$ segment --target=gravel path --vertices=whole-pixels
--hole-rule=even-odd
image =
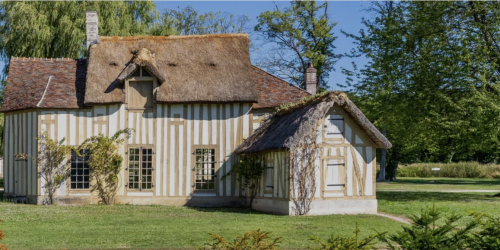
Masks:
[[[395,221],[406,224],[411,224],[411,220],[407,218],[401,217],[400,217],[393,215],[382,213],[378,212],[380,213],[377,213],[378,216],[382,216],[383,217],[388,218]]]
[[[453,193],[500,193],[500,190],[398,190],[384,189],[380,189],[376,191],[389,192],[434,192]]]

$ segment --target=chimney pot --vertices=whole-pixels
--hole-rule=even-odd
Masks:
[[[87,37],[86,41],[87,51],[92,44],[94,44],[98,43],[99,38],[98,33],[98,15],[97,11],[86,11],[86,37]]]
[[[304,77],[306,90],[309,93],[313,95],[317,93],[317,71],[314,67],[312,62],[309,62],[308,67],[306,70]]]

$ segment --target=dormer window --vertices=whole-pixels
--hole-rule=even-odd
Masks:
[[[130,76],[127,80],[128,86],[126,90],[128,107],[130,109],[135,109],[139,110],[146,109],[152,109],[154,106],[154,96],[155,82],[157,80],[153,77],[151,75],[145,67],[138,67]]]

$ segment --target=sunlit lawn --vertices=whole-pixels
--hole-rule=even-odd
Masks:
[[[379,212],[408,217],[413,214],[419,214],[426,207],[435,206],[447,216],[453,214],[468,215],[468,211],[474,211],[487,213],[500,216],[500,199],[492,196],[498,192],[486,193],[456,193],[450,191],[467,190],[500,190],[500,179],[452,178],[408,178],[398,178],[398,182],[391,182],[377,183],[377,190],[378,208]],[[390,190],[407,190],[403,192],[388,191]],[[466,219],[460,221],[461,224],[465,224]]]
[[[74,206],[38,206],[0,202],[0,219],[4,220],[0,227],[7,234],[5,242],[12,249],[36,248],[41,249],[83,248],[88,249],[107,248],[194,248],[210,241],[209,232],[220,234],[229,240],[249,230],[260,229],[271,232],[271,236],[283,236],[282,248],[305,248],[315,246],[307,238],[312,235],[325,238],[332,234],[351,237],[356,221],[361,229],[361,236],[365,236],[375,231],[384,231],[395,232],[401,230],[401,223],[373,215],[344,215],[292,217],[263,214],[249,209],[215,208],[193,208],[170,206],[96,205]],[[406,217],[420,213],[421,209],[434,204],[438,208],[446,215],[454,213],[466,215],[466,210],[485,212],[500,216],[500,198],[493,198],[491,193],[452,193],[432,192],[432,190],[463,189],[475,190],[484,189],[491,190],[498,189],[500,185],[499,180],[483,179],[439,179],[434,183],[428,183],[430,179],[400,178],[399,183],[389,183],[377,184],[377,188],[392,186],[399,190],[406,188],[411,191],[399,192],[378,191],[377,195],[380,212]],[[465,224],[466,220],[461,220],[460,224]],[[416,192],[412,190],[427,192]]]
[[[469,178],[423,178],[405,177],[401,177],[395,182],[389,182],[377,183],[377,191],[390,190],[426,191],[435,191],[458,190],[499,190],[500,193],[500,179],[491,179]]]
[[[107,206],[101,205],[69,206],[42,206],[15,204],[0,201],[0,218],[4,221],[0,227],[6,232],[5,242],[12,249],[60,249],[64,248],[68,249],[123,248],[193,248],[202,245],[210,240],[209,232],[217,233],[230,239],[249,230],[261,229],[267,231],[272,232],[271,236],[283,236],[282,248],[299,248],[303,249],[315,245],[307,239],[311,235],[325,238],[333,233],[337,235],[351,236],[357,221],[363,235],[367,235],[375,230],[393,232],[400,229],[400,223],[381,217],[373,215],[345,215],[292,217],[271,215],[260,213],[247,209],[220,208],[216,209],[200,209],[170,206],[144,206],[122,205]]]

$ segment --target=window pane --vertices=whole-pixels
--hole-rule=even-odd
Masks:
[[[89,185],[84,185],[84,182],[89,182],[89,169],[87,161],[88,161],[88,157],[78,157],[76,153],[72,151],[71,154],[72,155],[71,159],[70,170],[71,168],[70,175],[70,183],[71,181],[70,189],[88,189]],[[82,150],[79,152],[82,156],[88,154],[89,150]]]
[[[205,190],[211,190],[215,189],[215,149],[196,149],[195,178],[195,188]]]

